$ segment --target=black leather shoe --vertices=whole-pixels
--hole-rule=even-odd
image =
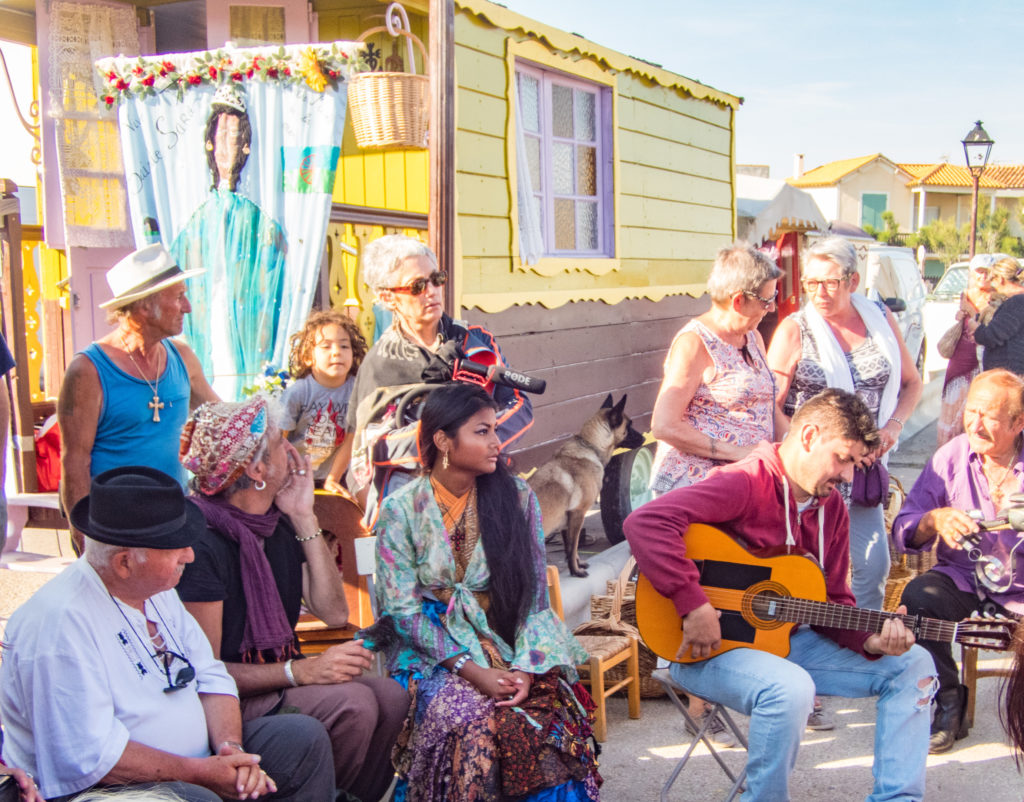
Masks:
[[[969,731],[966,718],[967,690],[964,685],[939,691],[935,698],[936,708],[931,729],[929,749],[930,754],[944,753],[952,749],[956,740],[965,738]]]

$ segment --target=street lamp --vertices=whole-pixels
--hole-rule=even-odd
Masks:
[[[969,250],[970,258],[974,258],[976,246],[977,215],[979,186],[980,178],[986,167],[994,143],[982,126],[980,119],[962,141],[967,167],[972,177],[973,187]]]

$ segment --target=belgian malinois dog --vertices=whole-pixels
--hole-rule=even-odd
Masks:
[[[570,573],[574,576],[587,576],[587,563],[579,561],[578,546],[585,516],[596,500],[601,488],[605,467],[618,447],[636,448],[644,444],[644,437],[632,427],[630,418],[624,413],[626,394],[615,405],[609,393],[599,411],[588,419],[580,431],[561,446],[549,461],[540,467],[527,481],[539,499],[545,536],[561,530]]]

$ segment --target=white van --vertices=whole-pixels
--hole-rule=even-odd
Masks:
[[[926,348],[923,314],[928,289],[923,280],[912,249],[885,245],[868,246],[861,286],[867,297],[885,302],[893,312],[910,353],[914,358],[919,373],[923,370]]]

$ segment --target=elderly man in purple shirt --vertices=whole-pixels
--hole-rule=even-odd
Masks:
[[[1024,379],[1004,369],[983,371],[970,385],[964,415],[965,432],[938,449],[921,473],[894,523],[893,536],[897,547],[911,552],[930,549],[938,537],[936,567],[910,581],[901,597],[910,614],[959,621],[976,611],[986,614],[1024,613],[1024,564],[1016,559],[1024,552],[1023,541],[1014,530],[981,531],[969,512],[979,511],[983,519],[994,519],[1007,504],[1011,495],[1024,490]],[[966,688],[960,684],[951,644],[921,641],[934,658],[939,679],[929,752],[946,752],[969,731],[965,716]]]

